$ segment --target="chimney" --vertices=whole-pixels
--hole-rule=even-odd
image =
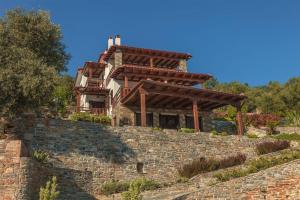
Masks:
[[[120,47],[121,43],[121,40],[120,35],[116,35],[115,38],[115,45],[119,45]]]
[[[109,49],[112,45],[113,47],[113,38],[110,36],[108,40],[108,45],[107,49]]]

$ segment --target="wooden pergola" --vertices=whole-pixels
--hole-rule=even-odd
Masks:
[[[220,92],[204,89],[199,89],[191,87],[181,86],[169,83],[165,83],[151,80],[141,80],[137,85],[121,98],[121,103],[127,106],[140,106],[141,114],[141,125],[146,127],[146,113],[147,107],[154,108],[164,108],[175,109],[192,110],[193,115],[194,119],[194,130],[200,131],[198,118],[199,116],[199,111],[210,111],[214,109],[228,105],[236,106],[237,110],[237,122],[238,132],[241,136],[243,133],[243,125],[241,111],[241,102],[247,97],[243,95],[237,95]]]
[[[121,67],[116,68],[111,75],[111,77],[118,80],[131,81],[139,81],[145,79],[149,79],[157,81],[161,81],[180,85],[191,86],[201,83],[203,83],[211,78],[212,78],[212,76],[207,74],[200,74],[183,72],[169,69],[165,69],[150,67],[145,67],[129,65],[124,65]]]
[[[99,77],[101,74],[105,69],[105,63],[102,63],[89,61],[84,63],[86,64],[84,65],[82,73],[86,76],[90,78],[99,78]]]
[[[135,65],[155,67],[160,67],[172,69],[177,68],[180,59],[184,59],[187,60],[193,57],[189,54],[169,51],[156,50],[152,49],[138,48],[134,47],[114,45],[109,48],[106,54],[101,54],[99,60],[101,60],[102,59],[107,62],[109,58],[113,58],[114,54],[119,49],[122,53],[122,60],[123,64]]]

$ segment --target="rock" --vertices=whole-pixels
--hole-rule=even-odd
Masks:
[[[255,135],[259,137],[260,138],[267,136],[267,131],[262,129],[260,129],[250,126],[248,129],[247,134],[251,135]]]
[[[291,140],[290,145],[292,148],[296,148],[299,147],[299,143],[296,141],[292,141]]]

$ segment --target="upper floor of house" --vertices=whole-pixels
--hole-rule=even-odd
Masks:
[[[192,86],[203,83],[211,78],[212,76],[208,74],[190,73],[188,71],[188,61],[192,56],[187,53],[182,53],[170,51],[158,50],[126,46],[121,44],[121,39],[118,34],[115,38],[109,37],[107,43],[107,49],[101,53],[96,63],[91,61],[85,63],[83,67],[78,69],[76,80],[75,87],[89,87],[114,88],[111,82],[115,82],[119,85],[128,88],[132,87],[141,80],[152,80],[167,83],[185,86]]]

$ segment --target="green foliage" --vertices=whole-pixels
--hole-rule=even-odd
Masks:
[[[129,190],[130,182],[120,182],[115,180],[111,180],[111,181],[106,182],[102,185],[100,190],[102,194],[106,195],[115,194],[113,193],[118,193]]]
[[[273,138],[281,140],[296,141],[300,142],[300,135],[296,133],[290,134],[283,134],[285,133],[273,136]]]
[[[33,158],[39,162],[43,163],[47,162],[47,161],[49,158],[49,154],[47,152],[40,150],[36,150],[31,154],[32,158]]]
[[[202,157],[198,159],[193,160],[191,163],[183,165],[181,168],[178,168],[178,172],[180,176],[188,178],[190,178],[198,174],[206,172],[212,171],[229,167],[241,164],[245,162],[246,158],[247,157],[243,154],[236,154],[238,155],[230,156],[229,157],[219,160],[213,159],[209,159]]]
[[[7,12],[5,16],[0,19],[0,97],[0,114],[12,117],[24,111],[37,111],[41,106],[46,105],[53,100],[52,96],[57,80],[58,73],[64,70],[69,57],[64,50],[64,46],[61,41],[62,35],[59,26],[52,23],[48,13],[41,11],[33,11],[27,12],[20,9],[16,9]]]
[[[195,131],[195,129],[185,128],[181,128],[180,127],[179,132],[188,133],[194,133]]]
[[[153,126],[152,131],[162,131],[162,128],[158,127],[154,127]]]
[[[268,141],[262,142],[256,145],[256,149],[259,155],[264,154],[265,154],[269,153],[274,152],[285,149],[290,147],[290,142],[286,141],[282,141],[278,140],[279,141],[274,141],[272,142]]]
[[[143,199],[141,194],[141,190],[142,184],[141,186],[140,182],[134,181],[133,180],[130,184],[129,190],[125,192],[122,193],[122,200],[141,200]]]
[[[207,84],[203,84],[204,88],[212,89],[218,91],[231,93],[235,94],[239,94],[243,93],[248,97],[245,101],[245,103],[242,109],[242,112],[252,112],[259,111],[263,113],[271,113],[276,114],[280,116],[285,116],[288,112],[300,110],[300,77],[296,77],[290,79],[283,85],[278,82],[271,82],[265,86],[259,87],[250,87],[249,85],[236,82],[224,83],[220,83],[216,80],[210,80]],[[229,106],[218,109],[227,113],[232,111],[232,107]]]
[[[253,134],[247,134],[247,137],[252,139],[256,139],[259,138],[257,135]]]
[[[61,192],[57,191],[57,182],[56,184],[57,180],[55,176],[54,176],[50,182],[49,180],[46,184],[46,186],[45,188],[43,187],[40,188],[39,196],[39,200],[53,200],[57,199],[60,193]]]
[[[52,106],[55,110],[57,112],[63,114],[65,114],[67,110],[67,106],[71,104],[74,100],[74,96],[73,89],[74,80],[71,76],[65,75],[58,77],[58,81],[57,84],[54,89],[53,94],[54,102],[53,100]]]
[[[227,109],[227,114],[225,118],[225,120],[233,122],[235,122],[236,118],[237,111],[235,107],[231,106],[228,106]]]
[[[276,128],[279,124],[279,121],[269,121],[268,123],[267,121],[267,126],[268,128],[267,133],[270,135],[272,135],[276,133]]]
[[[214,177],[223,182],[223,181],[227,181],[233,178],[236,178],[246,176],[249,174],[258,172],[258,171],[262,170],[278,165],[289,162],[293,160],[298,159],[300,158],[300,151],[298,150],[294,151],[290,150],[285,150],[287,151],[280,152],[282,153],[278,156],[264,158],[264,157],[258,158],[260,159],[253,160],[246,165],[247,166],[238,169],[230,170],[223,172],[214,174]]]
[[[130,190],[130,186],[133,182],[135,186],[136,185],[139,185],[141,191],[149,190],[153,190],[162,187],[162,185],[153,180],[149,180],[144,178],[141,178],[125,182],[121,182],[114,180],[109,181],[105,183],[102,185],[100,190],[102,194],[107,195],[108,195],[121,192]]]
[[[77,113],[73,113],[70,117],[71,120],[74,121],[86,121],[99,123],[106,124],[110,124],[111,122],[111,118],[109,116],[101,115],[94,115],[87,112],[75,112]]]
[[[300,127],[300,111],[296,112],[298,111],[289,111],[291,112],[287,112],[286,115],[286,119],[288,123],[288,125],[299,127]]]

